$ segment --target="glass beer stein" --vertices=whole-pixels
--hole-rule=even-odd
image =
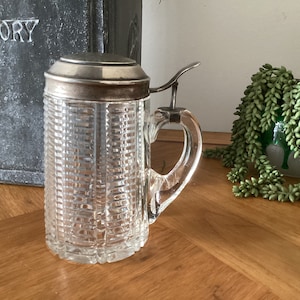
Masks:
[[[46,79],[44,93],[45,117],[45,210],[46,242],[51,251],[61,258],[82,263],[99,263],[114,262],[130,256],[143,247],[148,238],[149,224],[153,223],[160,214],[178,195],[189,181],[196,168],[200,158],[202,144],[200,127],[197,121],[188,110],[176,107],[177,78],[198,64],[193,64],[181,70],[164,86],[154,89],[149,88],[149,78],[134,60],[110,54],[83,53],[63,57],[52,66],[45,74]],[[185,138],[183,152],[178,162],[168,174],[162,175],[151,169],[150,144],[155,141],[158,132],[164,125],[175,122],[181,125]],[[160,108],[150,116],[150,93],[163,90],[172,87],[172,99],[170,107]]]

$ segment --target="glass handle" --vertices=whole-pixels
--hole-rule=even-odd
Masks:
[[[148,134],[150,144],[155,141],[159,130],[165,125],[171,123],[177,123],[182,126],[184,133],[184,147],[180,158],[174,167],[168,174],[164,175],[158,173],[152,169],[149,170],[149,192],[148,215],[150,224],[154,222],[157,218],[180,193],[189,181],[196,169],[202,152],[202,141],[201,130],[198,122],[192,114],[188,110],[181,108],[169,109],[171,108],[160,108],[153,114]]]

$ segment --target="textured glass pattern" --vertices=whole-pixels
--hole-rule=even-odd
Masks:
[[[45,96],[45,208],[46,240],[50,249],[62,258],[84,263],[101,263],[117,261],[133,254],[146,242],[148,235],[147,198],[147,185],[146,174],[149,150],[144,138],[144,125],[149,113],[149,100],[132,101],[124,103],[109,103],[78,101],[73,101]]]

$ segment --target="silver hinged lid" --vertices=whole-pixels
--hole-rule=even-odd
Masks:
[[[136,100],[144,98],[149,95],[149,78],[140,66],[134,60],[124,57],[112,54],[90,53],[81,53],[79,54],[74,54],[62,57],[45,73],[46,82],[44,91],[46,95],[82,100],[99,101],[121,101]]]

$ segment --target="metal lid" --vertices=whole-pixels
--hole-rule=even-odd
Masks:
[[[147,97],[149,94],[149,78],[140,66],[134,60],[124,57],[112,54],[90,53],[81,53],[65,56],[59,59],[45,74],[46,81],[45,86],[45,94],[60,97],[83,100],[112,101],[122,101],[135,100]]]

